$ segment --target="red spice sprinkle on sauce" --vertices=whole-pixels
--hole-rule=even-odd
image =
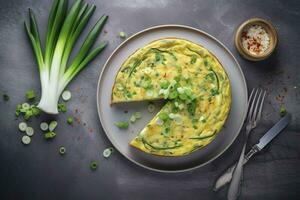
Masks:
[[[252,54],[256,55],[264,53],[269,47],[270,45],[270,40],[269,35],[265,29],[262,26],[258,25],[255,25],[248,27],[242,32],[241,37],[243,47],[249,51]]]

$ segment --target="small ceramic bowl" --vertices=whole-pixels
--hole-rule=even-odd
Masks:
[[[239,53],[245,58],[252,61],[258,61],[263,60],[270,56],[273,52],[277,45],[277,40],[278,42],[277,36],[277,32],[273,25],[269,22],[263,19],[259,18],[253,18],[246,21],[239,26],[236,32],[235,37],[235,45]],[[243,47],[242,42],[242,32],[248,27],[253,25],[259,25],[263,27],[269,35],[270,40],[270,44],[267,50],[260,54],[255,55],[251,53],[246,49]]]

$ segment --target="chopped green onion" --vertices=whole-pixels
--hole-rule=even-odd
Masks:
[[[34,129],[31,127],[27,127],[25,131],[28,136],[33,136],[34,134]]]
[[[102,155],[103,153],[103,157],[107,158],[112,154],[113,150],[112,148],[107,148],[103,151]]]
[[[147,108],[150,113],[154,112],[155,108],[155,105],[151,103],[147,106],[149,107]]]
[[[31,142],[31,138],[29,136],[25,135],[24,135],[21,140],[22,140],[22,143],[26,145],[27,145]]]
[[[21,122],[20,124],[19,122],[18,128],[19,126],[19,130],[23,132],[26,131],[27,125],[25,122]]]
[[[48,129],[48,124],[46,122],[42,122],[40,125],[40,129],[43,131],[47,131]]]
[[[119,33],[119,37],[123,39],[126,38],[126,33],[122,31],[120,32]]]
[[[44,138],[48,140],[49,139],[53,139],[56,135],[56,133],[49,131],[51,132],[48,132],[44,134]]]
[[[164,121],[164,122],[168,120],[169,119],[169,115],[167,113],[163,112],[161,112],[160,114],[159,112],[158,118]]]
[[[130,122],[134,123],[136,120],[136,118],[133,114],[130,118]]]
[[[59,148],[59,153],[60,155],[64,155],[66,152],[66,148],[62,146]]]
[[[10,98],[9,98],[8,94],[3,94],[2,96],[4,101],[9,101]]]
[[[67,111],[67,107],[66,104],[62,103],[59,103],[58,106],[58,111],[61,112],[65,113]]]
[[[140,119],[142,117],[140,112],[136,112],[132,114],[134,115],[136,119]]]
[[[56,128],[58,124],[57,121],[51,121],[49,125],[49,131],[51,132]]]
[[[92,170],[96,170],[98,166],[98,163],[95,161],[91,161],[90,164],[90,169]]]
[[[67,119],[67,123],[70,124],[74,123],[73,122],[73,117],[68,117]]]
[[[118,121],[120,122],[116,122],[115,124],[118,128],[125,129],[129,127],[129,123],[126,121]]]
[[[28,100],[32,100],[35,99],[36,95],[34,91],[35,90],[28,90],[26,93],[26,97]]]
[[[25,112],[24,119],[27,120],[32,116],[33,116],[33,111],[30,109],[29,109]]]
[[[26,103],[23,103],[22,106],[23,109],[26,110],[30,109],[30,104]]]
[[[65,102],[66,101],[70,100],[72,96],[70,91],[66,90],[62,93],[62,98]]]

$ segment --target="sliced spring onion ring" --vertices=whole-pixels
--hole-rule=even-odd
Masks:
[[[34,129],[31,127],[27,127],[26,130],[26,134],[29,136],[33,136],[34,134]]]
[[[110,157],[111,153],[112,155],[113,149],[111,148],[107,148],[103,151],[102,155],[103,153],[103,157],[107,158]]]
[[[126,33],[122,31],[120,32],[119,33],[119,37],[123,39],[126,38]]]
[[[147,106],[149,107],[147,108],[150,113],[154,112],[155,108],[155,105],[151,103]]]
[[[92,161],[91,160],[90,165],[91,170],[96,170],[98,166],[97,162],[96,161]]]
[[[19,130],[23,132],[26,131],[27,125],[25,122],[23,122],[19,123],[18,127],[19,125]]]
[[[130,118],[130,122],[134,123],[136,120],[136,118],[133,114]]]
[[[47,131],[49,126],[48,125],[46,122],[42,122],[40,125],[40,129],[43,131]]]
[[[140,119],[142,117],[140,112],[136,112],[132,115],[134,115],[136,119]]]
[[[31,142],[31,138],[29,136],[25,135],[22,137],[22,143],[26,145],[27,145]]]
[[[58,121],[51,121],[49,125],[49,131],[51,132],[56,128],[58,123],[56,122]]]
[[[59,148],[59,153],[60,155],[64,155],[66,152],[66,148],[62,146]]]
[[[72,96],[70,91],[66,90],[62,93],[62,98],[65,102],[66,101],[70,100]]]
[[[30,104],[27,103],[23,103],[22,106],[23,109],[26,110],[30,108]]]

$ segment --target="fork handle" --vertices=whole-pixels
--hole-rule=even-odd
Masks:
[[[232,180],[228,190],[227,199],[230,200],[236,200],[238,198],[240,191],[241,178],[243,173],[243,163],[245,150],[246,144],[246,142],[243,147],[242,152],[239,159],[238,163],[234,170]]]

